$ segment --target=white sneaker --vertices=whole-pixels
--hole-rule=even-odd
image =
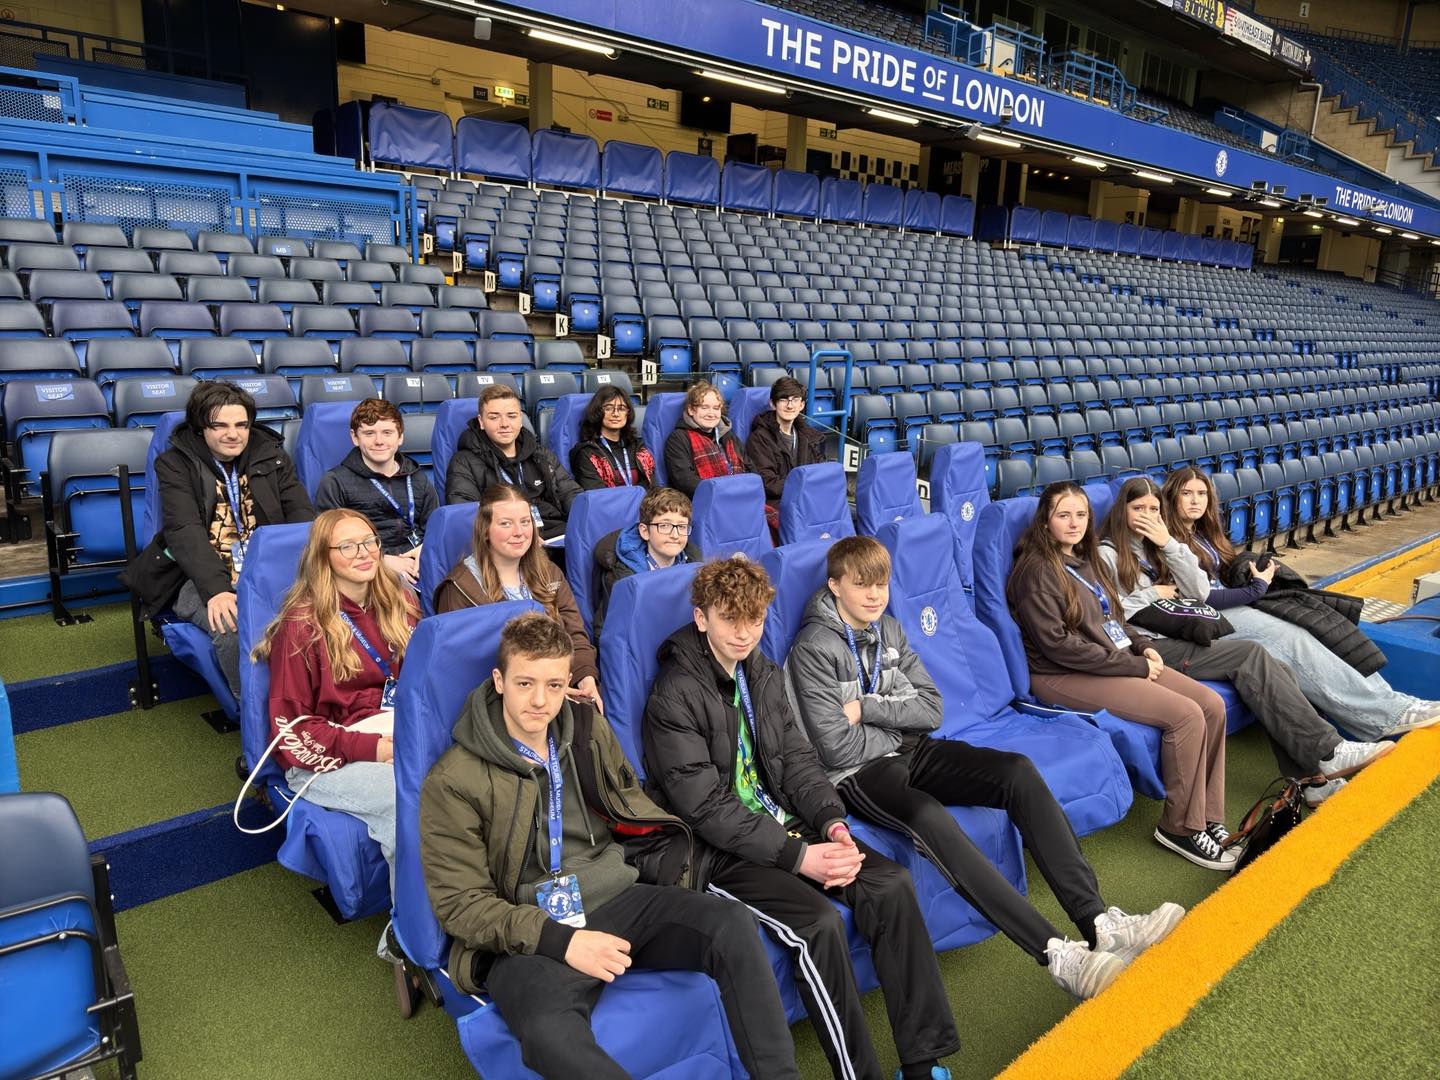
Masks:
[[[1185,915],[1185,909],[1177,904],[1167,901],[1148,914],[1129,915],[1119,908],[1113,906],[1095,918],[1097,949],[1114,954],[1126,965],[1148,947],[1164,939]]]
[[[1349,776],[1357,772],[1365,766],[1391,752],[1395,746],[1394,742],[1384,741],[1367,743],[1344,740],[1340,742],[1330,756],[1318,762],[1318,769],[1329,781]]]
[[[1322,803],[1341,789],[1347,782],[1344,778],[1331,780],[1323,784],[1304,788],[1304,800],[1307,807],[1312,810],[1318,808]]]
[[[1440,722],[1440,701],[1417,700],[1415,704],[1409,707],[1397,722],[1384,733],[1388,736],[1403,734],[1410,731],[1430,727]]]
[[[1047,943],[1046,954],[1050,973],[1056,984],[1079,1000],[1086,1000],[1098,994],[1108,987],[1126,966],[1118,957],[1108,952],[1092,950],[1084,942],[1052,937]]]

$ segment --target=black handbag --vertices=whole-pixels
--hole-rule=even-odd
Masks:
[[[1126,620],[1136,626],[1168,638],[1189,641],[1206,647],[1218,638],[1233,632],[1233,627],[1218,610],[1197,600],[1177,598],[1158,600]]]
[[[1238,829],[1226,840],[1225,849],[1240,848],[1240,853],[1232,872],[1238,872],[1276,844],[1301,821],[1304,788],[1325,782],[1325,778],[1319,775],[1299,779],[1282,777],[1273,782],[1262,796],[1245,815]]]

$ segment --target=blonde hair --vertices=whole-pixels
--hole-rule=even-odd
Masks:
[[[488,532],[495,516],[495,508],[502,503],[517,502],[525,506],[528,515],[532,506],[524,492],[514,485],[500,483],[489,486],[480,499],[472,535],[472,548],[480,575],[479,585],[483,594],[482,603],[497,603],[505,600],[504,587],[494,566]],[[543,542],[538,524],[534,530],[531,544],[519,561],[519,574],[531,596],[553,619],[560,620],[558,605],[559,580],[556,576],[554,564],[543,549]]]
[[[356,520],[372,525],[364,515],[345,507],[323,511],[313,522],[300,562],[297,577],[275,617],[252,652],[254,661],[264,661],[269,657],[275,635],[288,620],[305,627],[296,642],[296,656],[321,641],[336,683],[359,676],[363,666],[350,630],[339,617],[341,597],[329,559],[332,535],[343,520]],[[396,577],[382,563],[369,586],[365,606],[371,610],[385,640],[375,647],[389,646],[397,666],[403,657],[413,629],[412,619],[418,617],[413,598],[399,584]],[[378,562],[382,556],[378,548],[375,556]]]

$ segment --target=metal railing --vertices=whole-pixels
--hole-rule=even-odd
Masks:
[[[37,54],[122,67],[248,85],[242,73],[221,69],[214,64],[208,48],[208,23],[201,21],[207,32],[207,49],[191,50],[151,44],[118,37],[72,30],[45,24],[0,19],[0,66],[34,69]]]

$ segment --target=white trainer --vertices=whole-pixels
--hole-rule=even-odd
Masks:
[[[1354,774],[1367,765],[1391,752],[1395,746],[1394,742],[1384,741],[1369,743],[1342,740],[1329,757],[1318,762],[1318,770],[1329,780],[1341,779]]]
[[[1126,966],[1148,947],[1164,939],[1185,915],[1185,909],[1177,904],[1167,901],[1148,914],[1131,915],[1113,906],[1095,918],[1097,949],[1114,954]]]
[[[1440,701],[1417,700],[1415,704],[1409,707],[1397,723],[1384,733],[1388,736],[1400,735],[1410,731],[1430,727],[1440,722]]]
[[[1325,801],[1346,785],[1347,781],[1343,778],[1331,780],[1323,784],[1304,788],[1304,800],[1307,807],[1312,810],[1316,809]]]
[[[1052,937],[1047,944],[1046,953],[1049,971],[1056,984],[1079,1000],[1086,1000],[1100,993],[1112,983],[1125,966],[1118,957],[1108,952],[1091,950],[1085,942]]]

